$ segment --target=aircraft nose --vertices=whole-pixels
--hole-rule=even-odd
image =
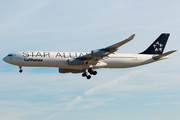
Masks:
[[[3,61],[8,62],[9,62],[9,58],[5,57],[4,56]]]
[[[7,57],[5,57],[4,56],[3,61],[7,62]]]

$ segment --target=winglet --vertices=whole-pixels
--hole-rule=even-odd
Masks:
[[[134,38],[135,34],[133,34],[127,39],[132,40]]]
[[[168,56],[168,55],[173,53],[177,51],[178,50],[172,50],[174,51],[170,51],[163,54],[157,56],[153,56],[154,61],[155,60],[158,60],[166,56]]]

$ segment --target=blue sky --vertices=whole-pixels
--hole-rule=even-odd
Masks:
[[[21,75],[17,66],[10,65],[1,60],[0,65],[0,119],[5,120],[29,120],[33,119],[44,120],[71,120],[120,120],[145,120],[180,120],[180,83],[179,50],[168,59],[147,65],[134,68],[124,69],[99,69],[97,75],[92,77],[89,81],[81,77],[81,74],[59,74],[57,68],[39,68],[23,67],[24,72]],[[130,0],[101,0],[97,1],[93,0],[89,1],[77,0],[62,1],[56,0],[18,0],[16,1],[11,0],[7,1],[0,1],[0,42],[0,59],[12,52],[25,51],[39,51],[90,52],[91,50],[109,46],[127,38],[132,34],[136,34],[135,39],[121,47],[117,53],[138,53],[143,51],[162,33],[171,33],[165,51],[178,50],[180,46],[179,38],[180,18],[180,2],[176,0],[171,1],[163,0],[154,0],[148,1],[138,0],[134,1]]]

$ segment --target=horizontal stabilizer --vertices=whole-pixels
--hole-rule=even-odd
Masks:
[[[170,51],[163,54],[157,56],[153,56],[154,61],[155,60],[158,60],[166,56],[168,56],[168,55],[173,53],[177,51],[178,50],[172,50],[174,51]]]

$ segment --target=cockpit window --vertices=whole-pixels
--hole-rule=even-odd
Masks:
[[[12,56],[12,54],[7,55],[10,56]]]

